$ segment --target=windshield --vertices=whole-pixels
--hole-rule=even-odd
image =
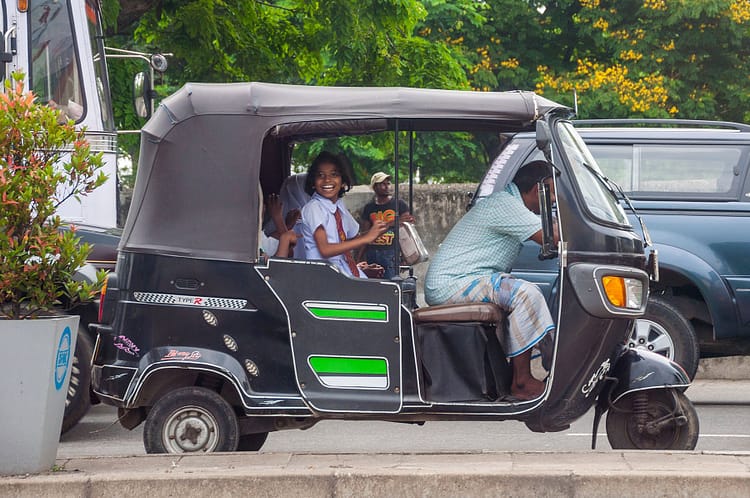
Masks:
[[[81,121],[85,114],[85,103],[73,25],[68,2],[56,0],[32,2],[29,12],[31,72],[30,77],[31,87],[41,102],[61,110],[67,119],[71,119],[77,122]]]
[[[614,189],[605,180],[597,163],[571,123],[567,122],[558,122],[556,130],[560,140],[563,153],[567,158],[571,166],[573,175],[585,205],[589,212],[596,218],[603,221],[620,225],[630,225],[624,211],[619,203]]]
[[[89,38],[92,50],[95,75],[96,90],[100,105],[102,122],[104,131],[115,131],[114,122],[111,110],[112,110],[106,64],[104,54],[105,54],[102,30],[101,19],[97,1],[93,0],[86,0],[86,14],[88,26]]]

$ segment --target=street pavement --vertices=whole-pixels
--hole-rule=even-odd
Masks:
[[[554,496],[558,497],[621,496],[749,497],[750,493],[750,452],[721,452],[717,451],[685,452],[613,451],[603,450],[570,452],[480,451],[429,453],[360,453],[356,454],[283,452],[275,453],[241,453],[198,455],[151,455],[116,457],[59,458],[54,470],[46,474],[0,478],[0,497],[174,496],[237,496],[241,495],[323,497],[358,496],[462,496]],[[750,404],[750,380],[721,380],[698,378],[688,390],[688,395],[695,404]]]

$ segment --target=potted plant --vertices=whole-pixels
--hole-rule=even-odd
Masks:
[[[58,206],[67,199],[86,195],[105,182],[100,154],[92,154],[82,130],[76,130],[72,121],[65,121],[60,111],[36,102],[33,94],[24,89],[23,74],[15,73],[4,82],[4,93],[0,93],[0,187],[0,341],[0,401],[0,475],[46,471],[53,466],[56,455],[79,316],[58,313],[65,307],[95,296],[103,280],[103,273],[94,284],[75,280],[74,276],[90,252],[90,246],[78,243],[74,230],[60,230],[60,219],[55,213]]]

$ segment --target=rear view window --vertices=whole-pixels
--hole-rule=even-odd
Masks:
[[[729,199],[736,198],[748,159],[748,147],[729,145],[591,145],[589,148],[606,176],[615,181],[634,198],[652,198],[656,196],[678,199],[692,197]]]

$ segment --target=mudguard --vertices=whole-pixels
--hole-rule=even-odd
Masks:
[[[617,380],[609,394],[609,399],[613,403],[629,393],[642,390],[661,388],[684,388],[690,386],[690,380],[681,366],[661,355],[642,349],[627,349],[617,360],[609,375]]]

